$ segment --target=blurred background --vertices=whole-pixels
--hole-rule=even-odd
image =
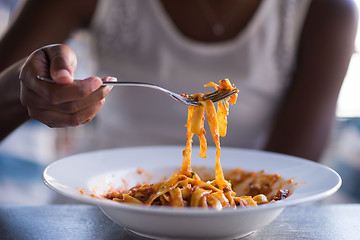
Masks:
[[[85,139],[91,137],[91,123],[79,127],[68,129],[51,129],[39,122],[31,120],[19,128],[0,143],[0,192],[0,204],[11,204],[38,205],[50,203],[58,203],[64,201],[44,185],[41,178],[42,172],[46,166],[57,159],[74,153],[74,149]],[[360,76],[360,34],[358,33],[355,50],[339,97],[337,109],[337,120],[334,126],[332,137],[327,150],[324,154],[322,162],[336,170],[342,176],[343,184],[339,192],[325,202],[360,202],[360,193],[358,189],[360,182]],[[83,78],[92,74],[96,66],[94,62],[89,61],[91,54],[89,50],[90,38],[85,31],[76,32],[68,43],[75,51],[78,57],[78,67],[76,73],[76,78]],[[20,0],[0,0],[0,35],[6,28],[13,12]],[[355,0],[356,4],[360,7],[360,0]]]

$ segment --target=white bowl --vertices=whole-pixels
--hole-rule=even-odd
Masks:
[[[148,147],[135,147],[100,151],[80,154],[64,158],[53,163],[46,168],[43,174],[43,180],[48,187],[68,197],[99,206],[104,213],[112,220],[131,231],[147,237],[158,238],[192,239],[196,238],[213,239],[233,239],[247,235],[269,223],[279,215],[285,207],[317,200],[327,197],[337,191],[341,184],[341,178],[336,172],[329,168],[317,163],[303,159],[286,155],[253,150],[248,150],[223,147],[221,153],[221,163],[224,170],[239,168],[249,171],[255,171],[266,170],[266,173],[272,174],[277,173],[286,179],[294,178],[294,182],[301,182],[289,197],[278,202],[253,207],[221,210],[190,208],[182,209],[165,207],[147,207],[120,203],[95,196],[103,194],[112,187],[124,186],[124,179],[126,179],[125,185],[132,186],[140,181],[155,182],[171,176],[181,166],[183,146],[152,146]],[[198,148],[194,147],[192,158],[192,165],[214,168],[215,150],[209,146],[206,161],[198,156]],[[133,174],[140,169],[144,170],[146,174]]]

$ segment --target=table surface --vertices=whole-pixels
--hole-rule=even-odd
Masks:
[[[47,239],[130,239],[132,240],[145,239],[130,232],[108,219],[97,206],[72,204],[72,205],[17,206],[0,206],[0,239],[34,239],[38,240]],[[246,237],[242,238],[243,240],[264,239],[270,240],[291,239],[319,239],[323,240],[330,239],[360,239],[360,204],[345,204],[323,205],[313,204],[286,208],[273,222],[261,229]]]

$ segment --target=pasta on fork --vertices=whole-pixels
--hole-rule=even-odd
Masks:
[[[222,101],[216,103],[217,109],[212,101],[205,99],[206,94],[202,93],[190,95],[200,103],[196,106],[189,106],[186,126],[187,130],[186,136],[187,140],[185,148],[183,152],[183,161],[180,171],[176,173],[168,179],[155,184],[146,184],[138,185],[126,191],[111,191],[104,197],[115,201],[127,203],[150,205],[170,206],[175,207],[198,207],[219,209],[252,206],[269,202],[266,196],[262,194],[258,194],[255,196],[236,196],[236,194],[232,189],[231,183],[225,179],[220,161],[220,137],[225,137],[227,130],[227,119],[230,104],[235,104],[237,99],[237,93]],[[205,136],[206,132],[204,128],[205,115],[208,123],[212,138],[216,146],[215,169],[215,179],[211,181],[204,181],[192,170],[191,163],[192,146],[194,134],[198,136],[200,144],[199,156],[206,159],[207,143]],[[227,91],[236,89],[234,85],[230,83],[229,79],[219,80],[219,84],[211,82],[205,85],[205,87],[215,87],[218,92]]]

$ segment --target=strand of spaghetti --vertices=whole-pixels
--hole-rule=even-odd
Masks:
[[[176,184],[180,181],[178,180],[183,180],[187,179],[187,176],[183,175],[178,173],[179,174],[174,174],[173,177],[172,177],[162,186],[160,187],[163,188],[175,186],[173,185]]]
[[[194,134],[192,133],[191,132],[191,123],[192,117],[194,110],[194,106],[189,106],[188,111],[188,117],[187,122],[185,126],[187,127],[187,135],[186,133],[187,140],[185,149],[183,152],[183,161],[182,166],[180,172],[183,174],[188,175],[186,176],[191,175],[191,160],[192,142],[192,138]]]
[[[240,197],[236,197],[234,198],[237,203],[242,207],[251,206],[257,206],[257,204],[253,199],[251,196],[242,196]]]
[[[198,135],[202,133],[204,114],[205,109],[203,105],[200,101],[199,104],[200,105],[194,106],[192,108],[193,110],[191,116],[190,132],[191,132]]]
[[[231,191],[226,191],[228,192],[224,192],[225,197],[229,200],[229,204],[231,207],[235,207],[236,205],[234,197],[235,199],[235,192]]]
[[[219,85],[213,82],[210,82],[206,84],[205,83],[204,87],[215,87],[216,91],[218,91],[220,87]]]
[[[210,196],[217,199],[220,204],[220,206],[223,208],[231,206],[229,205],[229,201],[224,195],[222,192],[214,192],[216,193],[212,193]]]
[[[200,157],[205,159],[206,157],[207,148],[207,144],[205,136],[206,132],[204,128],[204,122],[205,118],[204,114],[205,108],[201,101],[200,101],[198,105],[194,108],[191,120],[191,127],[190,132],[195,134],[198,136],[200,144],[200,150],[199,155]]]
[[[160,185],[155,193],[151,195],[145,204],[147,205],[151,205],[158,197],[162,196],[168,192],[182,184],[183,181],[187,181],[188,179],[186,176],[178,174],[177,174],[169,180]],[[185,179],[181,181],[178,179],[183,177],[185,177]],[[194,181],[198,182],[200,180],[191,179]]]
[[[219,127],[219,133],[221,137],[225,137],[227,132],[227,117],[229,113],[229,105],[228,98],[227,100],[218,102],[217,107],[217,116]]]
[[[221,190],[212,185],[211,185],[207,183],[203,182],[195,187],[200,188],[211,190],[215,192],[221,192]]]
[[[143,205],[143,203],[137,199],[127,194],[123,194],[123,200],[129,203],[138,204]]]
[[[157,198],[166,193],[170,191],[172,189],[170,188],[166,188],[168,189],[163,188],[161,189],[154,194],[151,195],[149,199],[145,202],[145,205],[151,205]]]
[[[156,188],[159,189],[166,187],[170,187],[170,186],[178,181],[179,174],[178,176],[178,174],[174,174],[172,177],[165,181],[159,182],[160,183],[156,184]]]
[[[214,192],[216,193],[212,193],[207,196],[207,199],[208,205],[217,209],[226,208],[224,207],[229,207],[229,203],[228,199],[224,196],[222,192]]]
[[[207,143],[205,135],[205,131],[203,127],[203,133],[199,135],[198,134],[200,145],[200,149],[199,156],[205,159],[206,157],[207,147]]]
[[[171,189],[170,187],[175,184],[176,185],[179,183],[178,178],[179,180],[179,176],[178,174],[174,174],[170,179],[166,181],[156,185],[155,193],[152,194],[145,203],[147,205],[151,205],[155,199],[166,193]]]
[[[169,193],[171,198],[171,206],[180,207],[184,207],[183,199],[181,191],[179,187],[173,189],[171,189]]]
[[[207,194],[211,193],[211,191],[202,189],[201,188],[197,188],[193,193],[191,197],[190,205],[193,207],[195,207],[199,206],[199,203],[202,197]]]
[[[221,201],[215,196],[211,194],[210,194],[206,196],[206,199],[207,205],[218,210],[221,210],[223,206],[222,205]]]
[[[220,161],[220,153],[221,149],[220,144],[220,139],[218,123],[216,110],[214,105],[213,102],[209,101],[204,101],[205,105],[205,109],[207,120],[208,121],[211,134],[212,134],[213,140],[216,146],[216,150],[215,169],[215,180],[219,188],[222,190],[226,187],[230,187],[226,180],[224,178],[222,169]]]
[[[197,204],[197,207],[208,208],[207,197],[206,198],[207,194],[206,194],[200,198]]]

